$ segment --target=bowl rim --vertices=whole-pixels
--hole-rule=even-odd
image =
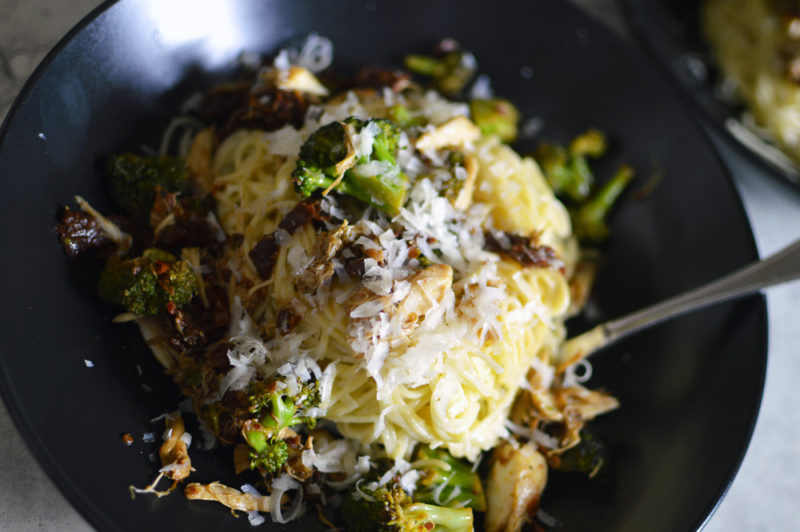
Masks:
[[[701,125],[707,125],[725,145],[775,179],[800,190],[800,173],[793,175],[787,172],[777,163],[771,161],[738,139],[734,135],[721,119],[699,101],[697,91],[688,86],[675,71],[671,55],[664,49],[653,35],[657,34],[691,53],[682,43],[672,38],[669,32],[665,30],[666,24],[655,24],[652,10],[664,5],[663,0],[621,0],[620,5],[636,42],[641,43],[647,55],[692,111],[692,116],[697,115]],[[762,140],[769,147],[782,152],[781,148]],[[715,101],[725,106],[725,102],[714,97]],[[800,172],[800,163],[791,162],[796,166]],[[734,115],[729,117],[738,121]]]

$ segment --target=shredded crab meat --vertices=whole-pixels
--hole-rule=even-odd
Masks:
[[[414,329],[419,326],[421,319],[433,308],[441,304],[447,292],[452,287],[453,271],[450,266],[443,264],[435,264],[414,274],[408,281],[410,285],[407,295],[397,306],[396,313],[402,324],[402,329],[405,334],[409,334]]]
[[[213,482],[209,484],[190,483],[186,486],[184,493],[187,498],[191,500],[199,500],[212,501],[220,503],[234,511],[253,512],[269,512],[271,507],[271,497],[266,495],[260,495],[254,490],[250,490],[246,493],[230,487],[218,482]]]
[[[477,179],[478,171],[478,161],[476,156],[471,153],[467,153],[464,159],[464,172],[463,181],[460,185],[460,189],[453,202],[453,206],[460,211],[466,211],[471,205]]]
[[[284,69],[271,69],[261,75],[268,86],[273,86],[278,89],[286,91],[297,91],[318,96],[327,96],[329,91],[308,69],[294,65]]]
[[[188,447],[191,442],[191,435],[185,429],[182,416],[178,410],[169,414],[164,415],[165,425],[164,441],[159,449],[159,455],[162,465],[158,475],[151,484],[141,489],[130,486],[132,494],[141,493],[151,493],[159,497],[169,494],[183,480],[188,477],[193,470],[188,452]],[[157,487],[160,481],[165,477],[172,480],[172,484],[167,490],[159,491]]]
[[[439,306],[451,290],[453,271],[449,265],[435,264],[412,275],[408,280],[392,283],[394,293],[379,295],[365,286],[354,293],[346,303],[351,321],[349,327],[353,349],[357,353],[368,353],[370,348],[380,348],[381,343],[387,343],[397,338],[406,336],[419,326],[429,312]],[[368,336],[369,346],[362,346],[365,336]],[[398,293],[402,295],[396,304],[393,300]]]
[[[334,276],[336,264],[334,260],[337,253],[357,236],[358,232],[345,221],[342,225],[333,231],[320,233],[317,240],[312,261],[302,272],[297,279],[299,289],[304,292],[313,293]]]
[[[455,116],[433,130],[423,133],[417,140],[415,146],[417,150],[423,152],[441,149],[447,147],[463,147],[471,144],[477,141],[480,137],[480,130],[470,119],[465,116]]]

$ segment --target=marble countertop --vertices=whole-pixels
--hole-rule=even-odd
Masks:
[[[795,379],[800,376],[800,358],[796,354],[799,336],[795,317],[800,297],[800,283],[794,282],[768,290],[769,334],[769,359],[763,403],[752,441],[740,470],[728,493],[704,530],[710,532],[738,530],[774,532],[796,530],[800,519],[800,483],[795,475],[800,473],[800,425],[795,417],[800,410],[800,394],[795,392]],[[5,406],[0,402],[0,531],[21,532],[40,530],[57,530],[65,532],[84,532],[92,529],[58,491],[33,458],[10,419]],[[53,45],[83,16],[99,4],[99,0],[0,0],[0,120],[4,115],[25,80]],[[800,190],[767,175],[713,138],[730,168],[747,211],[762,257],[800,237]],[[575,0],[622,34],[628,34],[614,0]]]

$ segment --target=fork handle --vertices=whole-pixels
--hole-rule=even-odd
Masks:
[[[608,322],[604,326],[606,339],[605,343],[610,343],[648,326],[656,324],[673,317],[714,304],[752,293],[767,287],[800,278],[800,239],[763,260],[752,263],[721,278],[661,302]]]

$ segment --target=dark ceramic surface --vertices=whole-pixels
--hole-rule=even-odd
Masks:
[[[130,500],[128,485],[145,485],[155,471],[147,456],[157,448],[142,441],[142,433],[162,431],[148,420],[176,406],[177,396],[133,328],[109,323],[114,311],[100,306],[92,292],[96,266],[66,260],[53,231],[56,209],[78,192],[101,209],[108,204],[97,167],[107,154],[129,148],[162,125],[184,97],[224,76],[225,68],[241,49],[266,53],[313,30],[332,39],[336,47],[336,66],[346,71],[362,64],[397,65],[405,52],[424,49],[444,35],[455,37],[474,53],[499,94],[518,102],[525,117],[542,117],[545,137],[564,141],[590,124],[609,132],[614,148],[601,173],[624,161],[639,169],[638,189],[655,171],[664,175],[654,192],[642,200],[628,196],[614,217],[614,234],[596,290],[596,303],[608,319],[707,281],[757,258],[748,223],[732,184],[698,128],[658,73],[600,25],[563,1],[488,3],[476,1],[380,3],[332,1],[303,2],[240,0],[217,4],[214,14],[200,9],[168,9],[163,6],[194,3],[121,1],[94,13],[60,43],[28,83],[0,131],[0,291],[0,324],[0,391],[22,435],[51,478],[92,525],[101,530],[251,530],[246,518],[233,519],[225,508],[211,503],[189,503],[179,494],[160,499],[143,496]],[[543,504],[564,525],[560,530],[672,531],[698,529],[712,511],[737,470],[753,428],[762,390],[766,357],[766,311],[763,297],[752,297],[675,320],[618,345],[597,357],[592,385],[602,385],[621,398],[622,408],[595,424],[612,448],[610,475],[597,483],[554,477]],[[194,480],[239,483],[229,472],[228,452],[193,452]],[[308,517],[286,530],[323,529],[310,511]],[[120,434],[132,433],[137,443],[125,447]],[[214,38],[201,38],[206,29],[214,30]]]

